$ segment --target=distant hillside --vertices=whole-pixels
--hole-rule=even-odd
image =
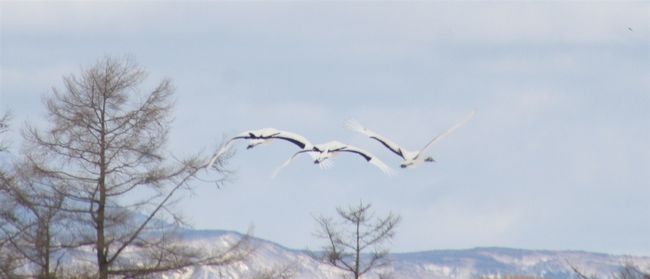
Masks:
[[[614,273],[626,264],[633,264],[645,270],[650,270],[650,257],[621,256],[577,251],[544,251],[501,248],[477,248],[465,250],[439,250],[410,253],[391,254],[392,266],[378,271],[395,279],[448,278],[476,278],[480,277],[499,278],[515,275],[529,276],[545,278],[576,278],[569,264],[580,269],[584,274],[601,278],[613,278]],[[253,238],[253,242],[257,247],[255,254],[247,262],[224,268],[204,267],[188,268],[182,272],[167,274],[167,278],[215,279],[220,278],[252,278],[266,271],[283,269],[292,271],[294,278],[341,278],[342,273],[334,268],[317,262],[305,252],[286,248],[269,241]],[[184,239],[193,245],[201,245],[205,247],[217,247],[227,238],[237,238],[242,235],[233,232],[215,231],[190,231],[184,233]]]
[[[464,250],[438,250],[408,253],[400,253],[390,254],[393,264],[363,278],[378,278],[377,274],[390,275],[382,278],[401,279],[482,278],[505,278],[515,276],[527,276],[522,278],[549,278],[553,279],[578,278],[572,270],[570,264],[580,269],[583,274],[600,278],[614,278],[614,274],[626,264],[632,264],[647,272],[650,271],[650,257],[625,256],[575,251],[550,251],[501,248],[477,248]],[[238,279],[303,278],[313,279],[344,278],[342,272],[330,266],[317,262],[305,251],[290,249],[269,241],[257,238],[251,238],[251,242],[256,248],[254,254],[244,262],[222,267],[199,266],[165,274],[160,278],[173,279],[219,279],[223,278]],[[188,246],[212,249],[219,249],[242,238],[242,234],[236,232],[212,230],[183,230],[180,237]],[[83,270],[85,266],[91,270],[94,253],[90,247],[66,251],[62,263],[64,267],[71,270]],[[280,277],[279,274],[292,275],[291,277]],[[275,276],[264,276],[275,272]]]
[[[625,256],[575,251],[546,251],[500,248],[477,248],[464,250],[439,250],[408,253],[396,253],[390,255],[392,262],[391,266],[385,267],[363,278],[371,279],[378,278],[377,274],[388,275],[381,278],[402,279],[476,278],[529,278],[548,278],[553,279],[578,278],[572,270],[571,265],[577,268],[585,275],[600,278],[614,278],[616,272],[626,264],[631,264],[646,272],[650,272],[650,257]],[[250,242],[256,249],[252,256],[245,261],[222,267],[206,266],[191,267],[175,272],[164,274],[160,278],[173,279],[219,279],[223,278],[238,279],[302,278],[313,279],[342,278],[344,274],[337,269],[314,260],[306,251],[290,249],[270,241],[252,237]],[[180,237],[187,246],[218,250],[242,238],[242,234],[236,232],[212,230],[183,230]],[[61,259],[62,268],[68,270],[94,270],[92,260],[95,255],[91,246],[66,251]],[[125,253],[126,258],[131,252],[137,252],[137,248],[131,248]],[[291,275],[291,277],[282,277],[278,275]]]

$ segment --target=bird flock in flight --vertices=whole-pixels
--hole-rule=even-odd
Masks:
[[[331,165],[330,159],[341,153],[345,153],[356,154],[378,168],[387,175],[391,175],[395,172],[377,157],[365,150],[348,144],[345,144],[335,140],[320,144],[313,144],[303,136],[295,133],[280,130],[273,128],[262,128],[264,129],[245,131],[230,139],[216,152],[207,165],[208,169],[212,167],[217,160],[238,140],[248,140],[247,150],[261,144],[267,144],[277,139],[287,141],[297,146],[301,149],[296,152],[286,161],[272,173],[272,177],[275,177],[283,168],[287,166],[297,157],[302,154],[306,154],[310,155],[314,163],[322,167],[327,168]],[[426,153],[430,147],[463,125],[473,117],[476,112],[472,111],[461,121],[448,129],[428,142],[423,148],[418,151],[409,151],[387,138],[362,126],[359,122],[352,120],[347,121],[347,127],[352,130],[362,134],[380,143],[392,152],[402,158],[401,168],[408,168],[417,166],[425,162],[436,162],[433,158]]]

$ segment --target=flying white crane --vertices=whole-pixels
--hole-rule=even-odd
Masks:
[[[354,120],[348,120],[347,125],[350,129],[363,134],[370,138],[378,141],[391,151],[399,156],[404,160],[400,165],[401,168],[413,167],[425,162],[436,162],[432,157],[426,155],[427,150],[434,144],[451,133],[455,130],[463,125],[473,117],[476,111],[472,111],[469,115],[465,117],[462,121],[453,126],[441,134],[435,137],[420,150],[415,152],[404,149],[394,142],[385,137],[378,134],[364,127],[358,122]]]
[[[245,131],[232,138],[224,145],[223,145],[211,159],[205,168],[210,168],[215,163],[217,159],[229,149],[236,140],[243,139],[248,139],[249,141],[247,147],[249,149],[261,144],[269,143],[274,139],[278,139],[285,140],[294,144],[303,149],[312,149],[313,145],[305,138],[297,134],[272,128],[264,128],[264,129]]]
[[[361,156],[368,162],[374,165],[386,174],[391,175],[393,174],[393,170],[372,154],[362,149],[336,141],[331,141],[326,143],[315,145],[310,149],[304,149],[295,153],[286,161],[282,165],[276,169],[272,175],[273,178],[278,174],[280,170],[287,166],[299,155],[305,153],[318,153],[313,157],[314,161],[314,164],[325,164],[329,162],[328,159],[330,159],[342,152],[354,153]]]

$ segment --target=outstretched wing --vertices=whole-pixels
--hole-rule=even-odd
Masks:
[[[272,136],[272,138],[275,138],[285,140],[290,142],[296,145],[302,149],[311,149],[313,145],[307,139],[300,135],[291,132],[281,131],[279,133]]]
[[[450,128],[441,134],[432,139],[425,147],[420,150],[415,158],[417,158],[424,154],[431,146],[437,142],[450,134],[455,130],[462,126],[467,122],[474,116],[475,112],[476,111],[472,111],[471,113],[466,116],[463,120]]]
[[[277,168],[274,171],[271,176],[271,178],[274,178],[281,170],[287,166],[299,155],[304,153],[313,152],[317,152],[319,151],[311,150],[302,150],[293,154],[290,158]]]
[[[398,145],[392,141],[387,138],[376,133],[362,126],[358,121],[354,120],[348,120],[346,124],[348,128],[354,131],[364,134],[370,138],[375,140],[381,143],[391,151],[406,160],[403,149]]]
[[[390,176],[394,174],[394,171],[375,156],[368,152],[362,149],[351,146],[348,146],[344,149],[337,150],[334,152],[348,152],[356,154],[361,156],[368,162],[374,165],[380,169],[381,171]]]
[[[253,138],[252,134],[250,133],[253,131],[245,131],[247,132],[243,132],[236,136],[232,138],[217,151],[206,166],[207,169],[211,168],[218,158],[230,149],[235,140],[242,139],[248,139]]]
[[[261,140],[274,139],[280,139],[285,140],[294,144],[298,146],[302,149],[311,149],[313,146],[307,139],[297,134],[289,132],[284,131],[280,131],[273,128],[264,128],[264,129],[245,131],[236,136],[232,138],[221,147],[211,159],[205,168],[211,168],[219,157],[229,150],[235,140],[240,139],[257,139]]]

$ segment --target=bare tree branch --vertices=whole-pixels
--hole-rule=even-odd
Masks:
[[[394,231],[401,218],[391,213],[386,218],[379,218],[372,224],[372,220],[374,216],[370,211],[371,204],[364,205],[362,201],[358,206],[352,206],[345,209],[337,207],[337,212],[342,222],[337,223],[332,218],[320,217],[316,218],[320,229],[316,232],[317,237],[327,240],[327,245],[323,247],[324,252],[320,259],[326,263],[352,274],[355,279],[359,278],[373,269],[388,264],[387,256],[389,251],[380,246],[391,239],[394,235]],[[367,255],[365,250],[372,249]],[[339,229],[345,226],[345,230]]]

